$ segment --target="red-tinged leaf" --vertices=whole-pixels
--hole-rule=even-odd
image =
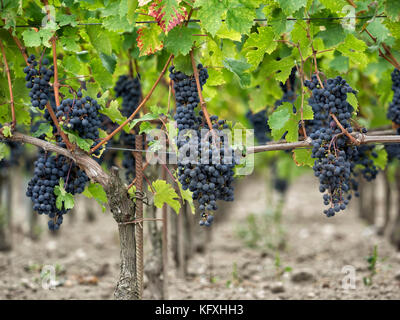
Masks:
[[[162,34],[162,31],[158,25],[154,24],[150,24],[149,26],[141,28],[138,31],[137,44],[139,48],[140,52],[140,56],[150,55],[162,49],[163,47],[163,42],[160,38],[160,34]]]
[[[158,24],[164,32],[168,32],[178,25],[182,23],[187,17],[187,10],[183,7],[179,7],[180,0],[155,0],[149,8],[149,15],[155,18]]]

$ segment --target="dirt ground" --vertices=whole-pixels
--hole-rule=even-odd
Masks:
[[[344,213],[329,219],[322,214],[322,198],[318,191],[315,179],[310,176],[302,176],[290,187],[283,205],[281,222],[271,222],[271,228],[258,228],[257,243],[266,243],[257,248],[249,247],[239,236],[239,229],[248,238],[254,235],[247,226],[249,213],[261,220],[277,206],[277,196],[267,189],[264,178],[253,175],[238,183],[235,202],[227,206],[225,216],[221,220],[216,215],[211,238],[207,242],[205,253],[197,254],[190,260],[186,279],[179,278],[174,268],[170,267],[169,282],[169,298],[174,299],[400,299],[400,256],[384,237],[378,237],[374,228],[368,227],[357,218],[357,201]],[[0,254],[0,299],[112,299],[114,287],[119,276],[119,250],[117,228],[110,214],[98,212],[95,221],[90,223],[85,220],[84,210],[80,210],[72,216],[67,215],[60,232],[56,237],[45,230],[46,218],[38,220],[43,229],[38,241],[33,241],[27,236],[26,219],[27,211],[25,207],[20,207],[14,215],[14,247],[12,251]],[[43,290],[40,272],[41,266],[53,266],[57,273],[56,288]],[[376,273],[372,278],[372,284],[367,286],[363,280],[371,275],[366,258],[372,255],[375,245],[377,249]],[[345,276],[344,267],[355,278],[355,289],[343,289],[342,282]],[[24,203],[24,193],[14,193],[14,203]]]

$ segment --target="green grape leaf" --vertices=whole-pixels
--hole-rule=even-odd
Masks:
[[[328,0],[319,0],[319,2],[333,13],[341,12],[343,8],[347,3],[345,0],[334,0],[336,1]]]
[[[24,105],[17,103],[14,105],[15,109],[16,123],[21,124],[30,125],[31,123],[31,119],[28,107]],[[10,105],[11,104],[7,103],[3,105],[0,105],[0,123],[5,123],[10,122],[12,121],[12,117]],[[23,88],[19,88],[19,86],[14,86],[14,91],[16,96],[18,95],[17,90],[20,91],[17,89],[21,89],[25,90]]]
[[[349,68],[349,58],[341,55],[341,54],[337,56],[329,62],[329,66],[333,69],[339,72],[347,72]]]
[[[178,186],[179,186],[180,194],[182,201],[186,201],[189,204],[192,214],[195,214],[195,208],[193,199],[192,192],[187,189],[188,190],[183,190],[182,187],[181,183],[176,179]],[[176,178],[176,175],[175,176]]]
[[[176,57],[174,57],[174,63],[175,69],[180,71],[184,73],[189,76],[193,74],[193,69],[190,58],[188,56],[184,56],[180,55]]]
[[[165,203],[169,205],[178,215],[181,205],[179,201],[179,198],[174,189],[170,184],[168,184],[163,180],[157,180],[152,183],[152,186],[155,192],[154,197],[154,205],[158,208],[162,208]],[[150,192],[151,190],[150,186],[149,185],[148,188]]]
[[[324,45],[326,48],[330,48],[337,45],[345,40],[346,35],[343,28],[340,24],[333,23],[328,25],[328,27],[324,30],[319,32],[316,36],[316,38],[321,38],[323,41]]]
[[[310,41],[307,36],[306,30],[307,26],[307,22],[300,20],[298,20],[295,24],[293,29],[291,33],[291,37],[293,42],[300,45],[300,49],[302,53],[303,57],[309,55],[312,51],[310,43]],[[312,35],[312,31],[311,29],[311,33]]]
[[[207,86],[217,86],[222,85],[226,83],[222,70],[214,69],[210,69],[208,70],[209,78],[207,81]]]
[[[252,66],[248,64],[248,63],[230,58],[227,58],[223,60],[223,64],[225,68],[234,74],[238,79],[241,87],[245,87],[250,85],[250,75],[248,72],[244,72],[247,70]]]
[[[295,63],[293,56],[288,56],[278,61],[273,58],[272,57],[263,63],[263,69],[266,73],[265,76],[268,76],[272,74],[275,74],[275,79],[284,83],[285,83],[288,78]],[[278,73],[276,72],[281,71]]]
[[[115,32],[129,32],[133,31],[135,25],[133,23],[129,22],[131,21],[135,22],[137,15],[135,14],[136,15],[132,15],[130,21],[129,21],[127,17],[125,16],[122,17],[117,15],[109,16],[105,18],[104,17],[103,24],[104,28],[110,31]]]
[[[41,45],[42,43],[41,36],[40,38],[40,33],[35,31],[31,29],[29,29],[22,32],[23,39],[26,47],[37,47]]]
[[[167,108],[166,107],[162,107],[157,105],[152,105],[149,107],[148,108],[151,113],[159,116],[165,114],[167,112]]]
[[[38,31],[40,32],[38,32],[42,40],[42,45],[46,46],[47,47],[51,47],[50,40],[53,36],[54,32],[54,30],[49,29],[45,29],[43,28]]]
[[[133,202],[136,202],[136,187],[137,186],[133,185],[128,189],[128,194],[130,198]]]
[[[40,123],[39,127],[32,135],[37,138],[41,136],[41,135],[45,135],[47,137],[51,137],[53,136],[52,132],[52,128],[50,124],[51,123],[46,122],[44,123]]]
[[[111,16],[120,15],[120,12],[124,10],[124,4],[121,5],[120,1],[109,1],[108,4],[100,9],[101,11],[101,16],[103,17],[107,17]]]
[[[287,20],[287,17],[285,13],[279,8],[275,8],[271,15],[271,17],[268,22],[272,29],[276,37],[280,37],[283,33],[287,33],[291,31],[295,23],[295,21],[293,21]]]
[[[375,20],[370,23],[369,23],[367,28],[370,33],[376,38],[378,42],[382,42],[386,40],[389,36],[389,31],[385,25],[379,20],[381,19],[375,19]]]
[[[70,130],[67,130],[62,127],[61,126],[62,131],[64,131],[67,135],[71,143],[75,143],[79,148],[87,152],[89,152],[93,144],[93,140],[89,139],[84,139],[79,136],[78,133],[74,132]]]
[[[12,137],[12,133],[11,128],[10,126],[4,126],[0,129],[2,129],[2,133],[4,137],[9,138],[7,137]]]
[[[252,8],[246,6],[246,3],[238,3],[235,1],[229,1],[229,8],[227,12],[226,19],[227,27],[238,32],[242,34],[248,34],[253,24],[253,20],[256,16],[256,11]]]
[[[400,38],[400,23],[396,23],[388,20],[386,22],[385,20],[385,25],[390,31],[393,37]]]
[[[199,8],[197,13],[198,17],[201,21],[202,27],[213,36],[215,36],[217,32],[220,28],[222,23],[221,20],[221,16],[226,12],[229,0],[197,0],[194,4],[194,8]]]
[[[139,133],[140,134],[144,133],[146,134],[150,134],[150,133],[153,129],[153,125],[152,127],[151,123],[147,122],[142,122],[139,127],[140,128]]]
[[[94,198],[102,208],[102,210],[104,213],[106,209],[105,204],[109,203],[108,202],[108,199],[103,187],[98,183],[90,183],[89,185],[85,187],[83,194],[84,195],[88,198]]]
[[[108,133],[104,130],[103,129],[99,129],[99,138],[101,139],[105,139],[103,138],[107,137]]]
[[[295,105],[297,112],[293,114],[293,106],[290,102],[285,102],[275,110],[269,118],[268,123],[272,131],[270,132],[275,140],[280,140],[286,132],[285,140],[289,142],[294,142],[298,141],[299,122],[301,119],[300,107],[301,101],[301,97],[297,99]],[[303,106],[303,120],[309,120],[313,119],[313,115],[312,108],[307,104]]]
[[[86,95],[92,97],[97,97],[97,94],[101,91],[99,85],[96,83],[92,82],[88,82],[86,85]],[[100,100],[99,98],[99,102],[100,104]]]
[[[58,12],[57,12],[56,16],[56,20],[58,24],[60,27],[63,26],[68,25],[75,26],[77,25],[76,16],[77,15],[71,14],[72,15],[62,14]]]
[[[288,110],[293,106],[289,103],[285,102],[285,103],[277,108],[269,118],[268,121],[269,127],[271,128],[272,132],[271,132],[274,139],[278,140],[282,138],[282,137],[289,128],[287,128],[288,124],[291,119],[292,114],[291,110]],[[297,123],[296,126],[296,130],[298,126],[298,124]]]
[[[100,59],[98,58],[92,58],[90,62],[90,65],[92,70],[92,74],[94,78],[100,85],[104,90],[105,90],[114,86],[112,76],[103,65]]]
[[[64,187],[64,181],[61,177],[59,183],[59,185],[54,186],[54,193],[56,196],[56,206],[58,210],[62,210],[63,209],[68,210],[73,208],[74,206],[74,199],[73,195],[67,192],[66,191]]]
[[[159,119],[159,115],[158,114],[154,114],[148,113],[144,115],[141,118],[135,119],[131,122],[129,126],[131,130],[139,123],[141,122],[155,120]]]
[[[0,161],[4,159],[9,157],[10,155],[10,149],[5,143],[1,143],[0,141]]]
[[[79,37],[69,36],[63,36],[65,35],[61,36],[59,40],[64,50],[69,51],[79,51],[80,49],[80,47],[78,43],[77,42],[79,39]]]
[[[271,27],[260,27],[257,29],[258,33],[251,33],[251,34],[245,43],[243,48],[248,50],[246,54],[247,60],[255,69],[263,59],[265,53],[271,54],[275,50],[277,46],[277,42],[273,41],[274,39],[274,35],[273,31]]]
[[[91,26],[86,26],[86,31],[89,37],[90,41],[93,46],[98,52],[102,52],[108,55],[111,55],[112,51],[112,45],[110,39],[108,35],[101,26],[93,25],[89,25]]]
[[[227,25],[226,24],[222,24],[220,28],[217,32],[216,34],[219,38],[224,39],[229,39],[233,41],[237,41],[240,42],[242,37],[241,33],[237,31],[228,29]]]
[[[350,61],[356,64],[365,65],[367,64],[368,60],[367,56],[364,52],[367,47],[367,46],[364,41],[357,39],[354,35],[350,34],[348,34],[345,39],[344,43],[340,44],[337,48],[337,50],[341,52],[344,56],[349,57]]]
[[[128,2],[128,6],[126,15],[129,22],[129,23],[134,24],[134,23],[136,20],[137,16],[135,13],[135,11],[138,5],[138,0],[125,0]]]
[[[196,33],[196,30],[191,28],[178,28],[178,27],[171,30],[168,34],[164,42],[164,46],[168,51],[176,56],[180,55],[178,54],[187,55],[190,51],[195,41],[196,41],[196,37],[192,35]]]
[[[354,108],[354,112],[357,112],[358,110],[358,101],[356,95],[354,93],[350,92],[351,93],[347,93],[347,102]]]
[[[103,65],[107,70],[109,73],[113,74],[115,70],[117,62],[117,56],[113,53],[112,55],[108,55],[104,53],[100,53],[100,58]]]
[[[382,145],[378,146],[375,146],[375,148],[374,150],[377,155],[377,157],[372,157],[373,160],[375,165],[380,169],[383,170],[385,169],[388,161],[388,156],[385,147]]]
[[[119,109],[119,104],[117,100],[112,100],[108,108],[102,106],[99,112],[109,117],[111,121],[121,125],[127,118],[122,115]],[[125,126],[124,129],[125,132],[128,133],[130,132],[129,126]]]
[[[307,0],[275,0],[275,2],[277,2],[285,13],[285,14],[290,15],[291,15],[297,11],[301,8],[305,7],[307,4]]]
[[[81,64],[80,65],[79,61],[75,55],[69,55],[71,56],[66,56],[63,60],[63,64],[65,71],[70,72],[76,75],[80,73],[81,67],[80,68]]]
[[[312,150],[310,149],[297,149],[293,150],[293,159],[298,166],[306,166],[313,167],[315,161],[316,160],[311,157],[312,155]]]
[[[399,21],[400,19],[400,1],[396,0],[386,0],[386,3],[385,12],[390,19],[395,21]]]

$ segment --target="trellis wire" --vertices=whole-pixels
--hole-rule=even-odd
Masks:
[[[296,21],[301,20],[305,21],[324,20],[342,20],[355,19],[359,19],[364,20],[362,19],[381,18],[387,18],[387,15],[377,15],[375,16],[372,15],[368,16],[364,16],[356,17],[358,16],[344,17],[323,17],[301,18],[291,18],[271,20],[265,19],[253,19],[253,22],[272,22],[285,21],[283,20],[290,21]],[[40,27],[42,26],[39,24],[34,24],[30,25],[16,25],[15,27],[19,28]],[[104,23],[98,23],[92,22],[94,23],[77,23],[78,26],[86,26],[97,25],[101,26]],[[136,21],[135,24],[148,24],[157,23],[157,21],[151,21]],[[191,19],[184,22],[201,22],[201,19]],[[221,19],[222,23],[226,21],[225,19]]]
[[[131,148],[108,147],[106,147],[104,151],[106,152],[110,151],[129,151],[134,152],[149,153],[168,154],[172,155],[176,154],[175,152],[171,152],[155,150],[142,150]],[[368,143],[368,145],[382,145],[399,144],[400,142],[396,142],[392,141],[394,142],[380,142]],[[302,147],[296,147],[292,149],[312,149],[312,146],[306,146]],[[264,145],[255,145],[254,147],[262,146]],[[286,143],[281,143],[284,144]]]

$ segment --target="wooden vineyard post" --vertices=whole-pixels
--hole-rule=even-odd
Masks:
[[[0,172],[0,251],[8,251],[12,249],[11,219],[12,213],[12,207],[11,202],[12,192],[11,179],[6,172],[3,176]]]
[[[388,227],[390,222],[391,204],[392,199],[391,188],[391,184],[389,180],[387,167],[383,172],[384,190],[384,219],[384,223],[380,228],[378,232],[379,235],[384,235]]]
[[[163,295],[164,299],[168,299],[168,213],[167,206],[165,203],[162,208],[162,220],[163,218],[162,227],[162,251],[163,271]],[[162,179],[166,181],[167,183],[167,173],[166,169],[163,165],[162,168]]]
[[[143,174],[142,153],[139,151],[142,150],[143,144],[143,136],[139,134],[135,136],[135,144],[137,151],[135,152],[136,174],[136,194],[139,195],[136,199],[136,212],[135,219],[138,221],[135,232],[136,240],[136,262],[137,266],[136,270],[137,274],[136,293],[137,299],[142,299],[143,291],[143,282],[144,266],[143,259],[144,261],[143,250],[143,221],[142,223],[143,215]]]
[[[390,242],[398,249],[396,250],[400,250],[400,195],[400,168],[396,168],[395,176],[396,188],[397,197],[396,216],[394,222],[391,224],[393,225],[390,236]]]

